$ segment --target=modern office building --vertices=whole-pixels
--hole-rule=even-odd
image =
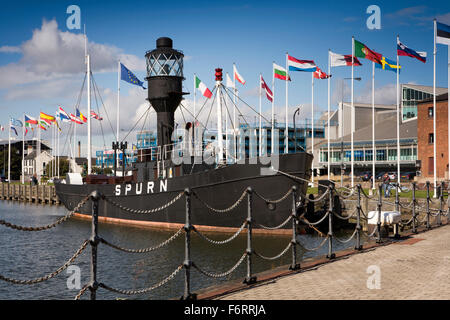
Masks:
[[[367,171],[372,172],[373,158],[375,154],[376,164],[376,172],[397,171],[397,110],[396,105],[375,105],[375,153],[373,149],[372,120],[372,104],[354,103],[355,109],[355,130],[353,135],[354,169],[355,174]],[[341,103],[338,112],[331,117],[339,117],[338,138],[330,140],[330,168],[332,173],[340,174],[343,169],[348,175],[351,167],[351,124],[350,103]],[[417,170],[417,118],[409,120],[411,121],[400,122],[400,164],[402,172]],[[318,164],[316,168],[320,169],[321,174],[326,174],[328,170],[328,143],[326,139],[319,144]]]
[[[418,113],[417,107],[419,102],[432,98],[433,94],[433,86],[426,86],[410,84],[401,84],[401,97],[402,119],[403,121],[415,118],[417,117]],[[440,88],[436,87],[436,95],[438,96],[443,94],[447,92],[447,88]]]

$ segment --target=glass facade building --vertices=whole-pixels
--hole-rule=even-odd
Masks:
[[[428,99],[433,98],[433,87],[429,86],[412,85],[408,84],[401,84],[401,97],[402,117],[403,121],[405,120],[412,119],[417,117],[417,108],[418,102]],[[436,88],[436,95],[446,92],[447,88]]]

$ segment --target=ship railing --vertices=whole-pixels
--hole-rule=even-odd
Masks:
[[[253,266],[255,257],[265,260],[277,260],[290,251],[292,259],[288,270],[299,270],[301,266],[297,257],[298,250],[309,251],[319,250],[328,243],[327,256],[329,260],[337,258],[334,241],[345,244],[354,241],[354,250],[363,251],[363,238],[365,234],[367,242],[374,241],[378,243],[390,242],[400,238],[400,228],[410,227],[412,234],[431,229],[433,217],[435,226],[441,226],[443,217],[448,221],[450,208],[449,203],[450,183],[447,184],[447,201],[445,201],[444,188],[446,183],[442,182],[438,189],[440,194],[434,201],[430,195],[430,183],[426,184],[427,196],[425,206],[421,205],[416,197],[417,184],[413,182],[410,189],[395,183],[395,203],[383,199],[382,185],[379,186],[377,196],[368,196],[359,184],[354,191],[344,197],[335,189],[333,184],[328,185],[323,193],[316,198],[301,193],[295,185],[277,199],[269,199],[250,187],[245,189],[229,207],[217,208],[203,200],[194,190],[188,189],[180,192],[167,202],[157,207],[143,210],[133,209],[117,203],[111,198],[94,191],[80,202],[75,209],[52,224],[41,227],[23,227],[0,220],[0,225],[22,231],[40,231],[52,228],[67,220],[89,201],[92,209],[91,238],[84,241],[68,261],[55,271],[43,277],[27,280],[20,280],[0,275],[0,280],[15,284],[29,285],[42,282],[57,276],[79,257],[90,244],[91,248],[91,268],[90,281],[80,290],[74,299],[79,299],[89,290],[91,299],[96,299],[97,290],[101,288],[118,294],[133,295],[148,293],[165,285],[184,270],[184,287],[182,299],[188,300],[197,298],[191,287],[191,273],[194,269],[204,276],[215,278],[226,277],[237,270],[239,266],[246,262],[246,269],[244,283],[251,284],[258,282]],[[123,252],[136,254],[153,252],[169,245],[184,234],[184,259],[168,276],[150,287],[132,290],[115,288],[98,280],[97,273],[97,258],[99,243]],[[157,214],[164,211],[184,198],[185,224],[171,236],[159,244],[148,248],[126,248],[102,238],[98,232],[99,202],[103,201],[132,214]],[[247,235],[246,247],[237,262],[226,271],[220,272],[208,271],[198,265],[192,258],[192,232],[196,233],[202,239],[216,245],[222,245],[232,241],[245,231]],[[233,214],[232,211],[246,210],[247,216],[235,233],[226,239],[214,239],[202,233],[200,229],[192,224],[192,202],[193,198],[215,214]],[[286,246],[278,255],[267,257],[254,249],[254,227],[271,231],[282,228],[292,234]],[[290,200],[290,208],[285,220],[279,226],[266,226],[259,223],[253,212],[255,197],[269,204],[276,204]],[[394,226],[393,238],[383,235],[381,215],[383,206],[394,207],[402,214],[408,214],[407,218]],[[347,239],[338,238],[333,230],[334,218],[345,220],[356,219],[354,231]],[[369,212],[363,212],[362,200],[377,205],[378,220],[372,232],[363,230],[363,225],[369,226]],[[298,226],[305,226],[318,234],[316,247],[310,248],[304,245],[302,238],[298,231]],[[308,205],[323,204],[322,216],[315,221],[309,221],[305,217]],[[337,199],[357,202],[355,208],[346,216],[340,214]],[[402,205],[399,194],[403,193],[411,193],[412,201]],[[324,235],[319,229],[320,224],[328,224],[328,232]],[[290,222],[292,227],[285,228]],[[431,208],[433,204],[438,208]]]

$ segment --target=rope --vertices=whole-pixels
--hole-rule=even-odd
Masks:
[[[357,232],[357,228],[356,227],[352,235],[348,239],[344,240],[341,239],[336,236],[333,237],[339,242],[343,244],[346,243],[350,242],[354,237],[355,236]]]
[[[160,282],[151,287],[142,289],[132,290],[126,290],[114,288],[107,285],[101,282],[98,286],[107,290],[113,292],[126,295],[134,295],[146,293],[151,291],[164,285],[175,277],[183,267],[183,265],[180,265],[167,277]]]
[[[102,238],[98,241],[108,246],[121,251],[129,253],[147,253],[161,248],[168,244],[178,237],[181,233],[183,231],[184,227],[182,227],[173,235],[168,239],[161,243],[156,246],[147,248],[139,249],[129,249],[118,246],[110,243],[104,239]]]
[[[107,202],[127,212],[135,214],[149,214],[164,210],[171,206],[173,204],[181,198],[184,194],[184,192],[180,192],[177,196],[167,203],[157,208],[142,210],[129,208],[122,205],[113,201],[112,199],[105,197],[104,198]]]
[[[214,240],[211,239],[199,232],[194,225],[193,229],[200,237],[209,242],[217,245],[221,245],[230,242],[236,238],[243,230],[246,226],[247,225],[247,221],[245,221],[234,235],[229,238],[225,240],[220,241]]]
[[[16,225],[5,221],[4,220],[0,220],[0,225],[3,225],[9,228],[21,231],[41,231],[50,229],[66,221],[70,218],[89,200],[90,196],[90,195],[84,198],[75,208],[64,216],[58,219],[58,220],[51,224],[45,225],[47,226],[33,227]]]
[[[299,241],[296,242],[303,247],[302,248],[306,250],[307,251],[313,251],[317,250],[323,246],[326,242],[328,239],[329,238],[325,237],[319,246],[314,248],[309,248],[307,247]]]
[[[283,228],[289,221],[293,218],[291,214],[286,220],[279,225],[275,227],[270,227],[262,225],[257,223],[257,227],[258,226],[263,229],[270,230],[275,230]]]
[[[324,221],[325,218],[329,216],[330,211],[326,211],[328,212],[318,221],[312,223],[304,219],[300,219],[301,221],[306,223],[306,224],[310,226],[314,226],[319,224],[323,221]]]
[[[203,270],[194,263],[191,265],[201,273],[206,276],[213,278],[218,278],[227,276],[233,272],[243,261],[244,259],[247,255],[247,253],[245,252],[236,264],[229,270],[223,273],[219,273],[217,274],[208,272]]]
[[[229,212],[236,208],[242,201],[245,197],[247,193],[247,190],[245,190],[241,195],[240,197],[234,204],[227,208],[223,209],[217,209],[211,206],[204,201],[199,197],[195,191],[192,192],[193,195],[206,207],[210,210],[217,213],[224,213]]]
[[[75,253],[66,263],[55,271],[45,276],[39,278],[28,280],[21,280],[10,278],[0,275],[0,280],[15,284],[28,285],[39,283],[50,279],[54,277],[63,271],[70,265],[71,265],[78,256],[85,250],[87,246],[90,242],[89,240],[85,240],[78,250]]]
[[[286,248],[279,254],[273,257],[267,257],[260,254],[255,251],[254,250],[255,255],[265,260],[276,260],[280,258],[282,256],[291,248],[292,244],[292,242],[290,242]]]
[[[276,204],[281,202],[288,198],[289,195],[293,193],[292,187],[287,193],[280,198],[276,200],[272,200],[264,198],[262,195],[255,190],[254,192],[256,196],[257,196],[263,200],[267,203]]]

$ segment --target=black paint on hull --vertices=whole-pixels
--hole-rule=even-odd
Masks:
[[[80,185],[56,184],[56,192],[60,200],[68,210],[72,210],[85,196],[96,190],[106,197],[125,207],[138,210],[146,210],[163,206],[187,188],[193,190],[201,199],[212,207],[220,209],[228,208],[237,200],[247,188],[251,187],[267,199],[273,200],[281,198],[295,185],[303,195],[307,190],[307,183],[291,178],[279,173],[272,175],[261,175],[260,170],[264,166],[260,164],[233,164],[221,168],[163,180],[160,186],[160,181],[131,183],[131,187],[124,185],[100,185],[88,184]],[[138,221],[145,221],[174,224],[184,224],[186,219],[185,208],[185,199],[183,195],[178,201],[164,210],[148,214],[129,213],[103,200],[99,202],[99,217]],[[204,206],[196,197],[191,196],[191,223],[195,225],[226,228],[239,228],[247,217],[247,197],[234,210],[222,213],[212,211]],[[292,196],[271,208],[264,200],[254,194],[253,199],[253,212],[254,228],[258,228],[258,224],[272,227],[280,224],[288,218],[292,209]],[[312,155],[304,152],[295,154],[279,155],[279,171],[310,180]],[[78,212],[82,214],[90,215],[92,206],[89,200]],[[167,191],[163,191],[167,180]],[[116,195],[117,189],[120,189],[120,195]],[[285,228],[292,228],[289,223]]]

